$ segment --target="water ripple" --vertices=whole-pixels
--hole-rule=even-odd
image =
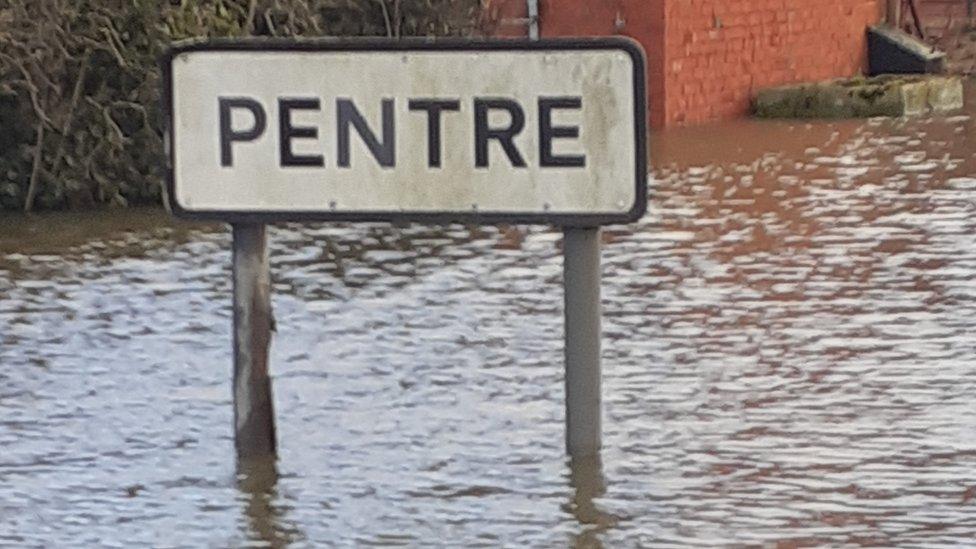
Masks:
[[[804,124],[750,122],[655,135],[651,209],[641,224],[604,230],[605,450],[602,463],[568,464],[563,457],[561,234],[545,228],[406,227],[284,224],[271,230],[276,335],[273,358],[281,453],[278,484],[266,482],[267,472],[235,472],[231,436],[229,236],[224,227],[172,225],[155,212],[133,211],[96,221],[76,216],[0,220],[0,543],[22,546],[471,546],[475,547],[966,546],[976,534],[976,337],[976,187],[971,116],[945,119]]]

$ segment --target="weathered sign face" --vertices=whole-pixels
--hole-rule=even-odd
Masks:
[[[625,38],[527,42],[251,42],[198,44],[175,48],[165,61],[171,169],[169,194],[177,215],[201,219],[269,221],[295,219],[514,222],[590,225],[630,221],[642,216],[646,205],[646,159],[644,62],[640,47]]]

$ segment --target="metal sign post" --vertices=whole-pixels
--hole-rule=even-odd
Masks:
[[[234,402],[235,444],[238,455],[242,460],[276,454],[276,444],[272,392],[269,374],[269,353],[272,329],[272,315],[270,295],[270,269],[265,225],[241,223],[232,225],[233,239],[233,294],[234,350],[233,388]]]
[[[272,327],[266,224],[281,221],[396,222],[490,224],[543,224],[564,227],[565,270],[567,451],[576,458],[594,455],[600,450],[600,226],[635,221],[643,215],[647,202],[646,98],[644,56],[638,43],[622,38],[524,41],[401,41],[369,40],[193,42],[173,48],[163,61],[168,130],[169,190],[173,212],[182,218],[232,223],[234,238],[234,391],[236,449],[242,459],[275,454],[275,432],[268,358]]]
[[[566,446],[568,454],[574,457],[586,457],[598,454],[601,447],[601,316],[600,282],[601,276],[600,227],[586,228],[566,228],[564,234],[565,349]]]
[[[602,445],[602,397],[600,281],[601,277],[600,228],[596,227],[566,228],[564,232],[564,286],[565,420],[566,451],[571,457],[578,458],[598,455]],[[528,1],[528,39],[535,41],[540,39],[538,5],[537,1]]]

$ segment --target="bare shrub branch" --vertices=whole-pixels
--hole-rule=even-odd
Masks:
[[[160,78],[156,61],[171,41],[196,37],[400,36],[475,35],[483,13],[480,0],[0,0],[0,127],[5,128],[4,146],[0,153],[0,190],[0,208],[72,208],[97,204],[158,203],[165,199],[161,183],[165,164],[162,140],[162,116],[159,108]]]

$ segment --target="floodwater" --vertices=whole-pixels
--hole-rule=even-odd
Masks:
[[[235,467],[231,437],[229,235],[226,227],[173,224],[162,214],[138,210],[103,216],[3,217],[0,236],[0,545],[22,547],[253,547],[601,547],[820,546],[954,547],[972,545],[976,530],[976,119],[961,115],[933,119],[805,123],[743,122],[666,133],[653,138],[653,200],[641,224],[605,230],[604,343],[605,449],[602,462],[568,463],[563,454],[561,234],[548,228],[286,225],[271,230],[277,332],[272,351],[280,447],[277,484],[267,463]]]

